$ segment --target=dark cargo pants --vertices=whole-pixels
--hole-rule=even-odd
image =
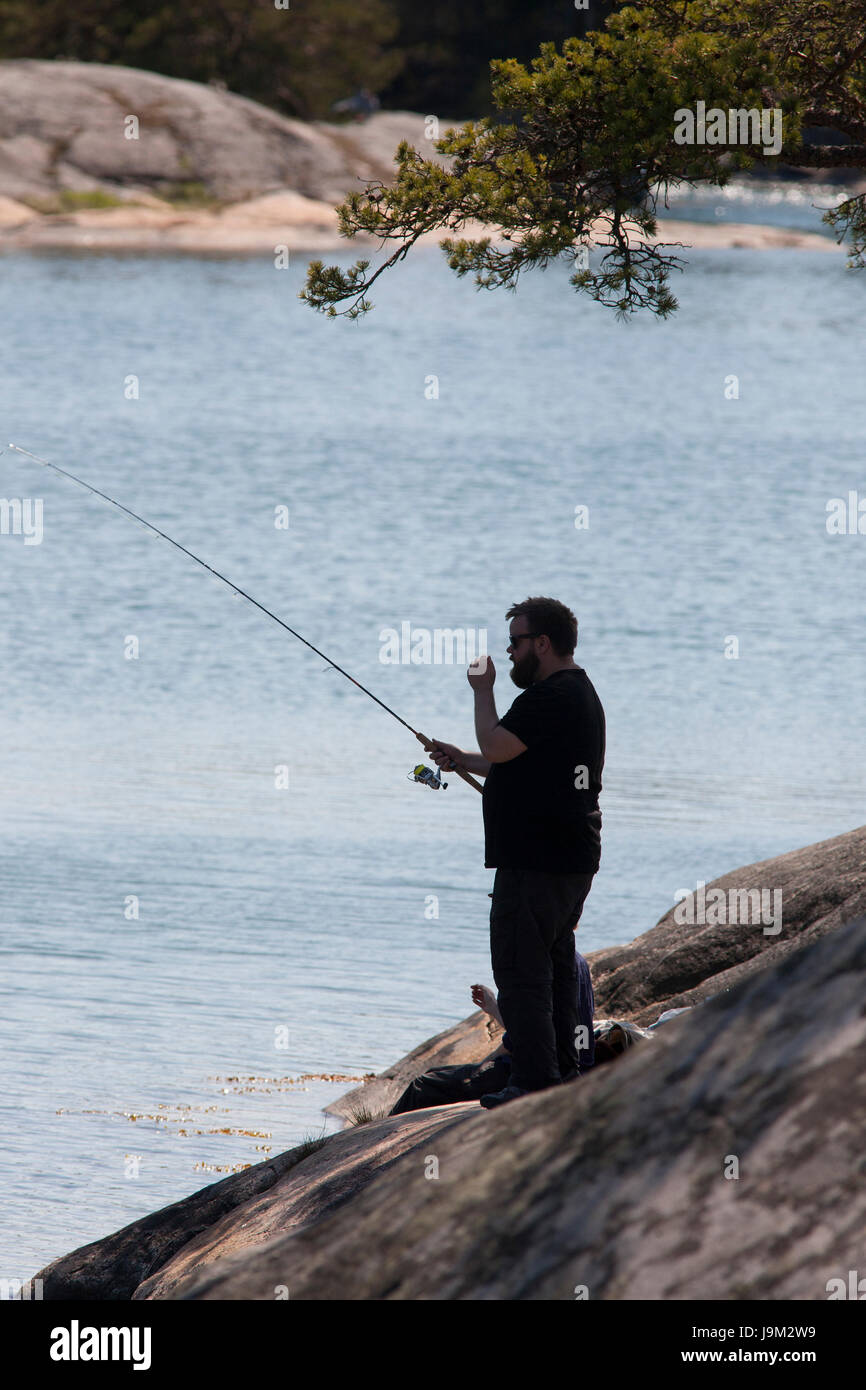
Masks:
[[[595,874],[565,874],[498,868],[495,875],[490,920],[492,969],[512,1057],[511,1085],[530,1091],[554,1085],[578,1071],[575,1031],[578,1026],[574,932]]]
[[[452,1065],[434,1069],[414,1079],[404,1091],[390,1113],[394,1115],[455,1102],[478,1100],[484,1095],[500,1091],[510,1083],[511,1061],[507,1055],[502,1054],[481,1064]]]

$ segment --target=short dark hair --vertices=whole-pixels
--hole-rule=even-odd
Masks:
[[[526,618],[532,632],[538,635],[547,635],[557,655],[563,657],[574,653],[578,638],[578,622],[573,612],[561,602],[548,597],[531,597],[512,606],[505,615],[507,620],[522,616]]]

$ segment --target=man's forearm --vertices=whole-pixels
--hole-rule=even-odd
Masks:
[[[466,771],[477,775],[486,776],[490,769],[491,763],[479,753],[461,752],[461,765]]]
[[[489,739],[499,722],[496,708],[495,699],[492,688],[475,689],[475,727],[478,744],[482,757],[489,751]]]

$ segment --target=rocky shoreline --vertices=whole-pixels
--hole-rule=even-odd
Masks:
[[[705,901],[730,904],[751,890],[781,892],[782,917],[690,923],[672,907],[653,928],[626,945],[589,953],[598,1012],[644,1024],[667,1008],[695,1006],[627,1053],[575,1081],[489,1112],[470,1102],[390,1117],[386,1114],[411,1076],[433,1065],[481,1059],[497,1044],[496,1027],[476,1012],[328,1108],[356,1122],[339,1133],[233,1175],[50,1264],[39,1273],[45,1300],[631,1299],[827,1299],[828,1282],[859,1266],[866,1205],[862,1150],[866,1105],[866,839],[865,828],[736,870],[706,885]]]
[[[433,159],[440,159],[433,147],[437,118],[410,112],[380,112],[360,124],[295,121],[222,89],[117,66],[27,59],[0,62],[0,251],[67,251],[275,256],[276,252],[347,253],[377,245],[376,239],[359,235],[350,242],[340,236],[335,207],[349,191],[392,176],[395,149],[404,138]],[[830,235],[742,223],[692,223],[665,217],[659,221],[659,239],[700,248],[796,249],[843,254]],[[464,229],[469,237],[491,233],[481,225]],[[439,230],[422,239],[435,244],[449,233]],[[454,122],[437,120],[441,133]]]
[[[377,239],[359,234],[349,242],[339,234],[335,206],[288,189],[278,189],[249,200],[214,209],[178,208],[155,196],[140,194],[120,207],[82,209],[74,212],[41,213],[19,200],[0,194],[0,250],[213,254],[275,256],[281,251],[311,253],[350,253],[354,247],[375,247]],[[758,250],[791,249],[839,253],[843,250],[827,235],[753,224],[731,223],[715,225],[660,218],[657,240],[702,249],[733,248]],[[418,244],[435,244],[453,233],[446,230],[424,234]],[[491,232],[479,223],[465,227],[462,236],[479,237]]]

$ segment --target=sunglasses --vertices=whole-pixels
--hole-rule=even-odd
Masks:
[[[542,634],[529,633],[509,634],[510,639],[507,650],[513,649],[525,638],[534,638]]]

